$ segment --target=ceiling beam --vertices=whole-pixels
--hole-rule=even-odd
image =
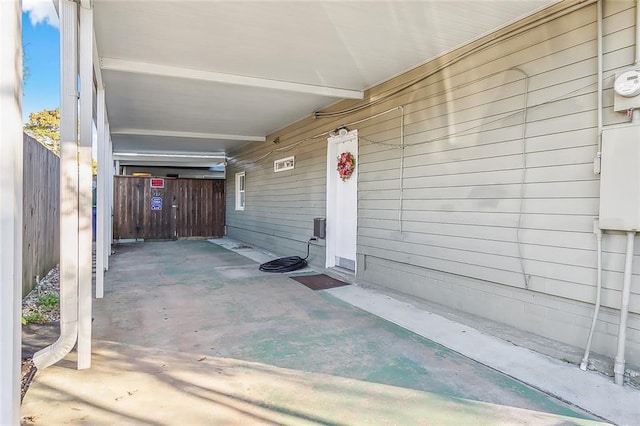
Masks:
[[[196,132],[169,131],[161,130],[142,129],[123,128],[111,129],[111,135],[125,135],[148,136],[183,138],[203,139],[243,141],[260,142],[266,141],[266,136],[261,136],[233,135],[225,134],[200,133]]]
[[[184,168],[205,168],[220,167],[221,161],[217,160],[192,162],[179,162],[169,159],[157,159],[153,161],[145,159],[136,160],[118,160],[121,166],[140,166],[161,167]]]
[[[162,152],[152,153],[148,152],[144,153],[126,152],[114,152],[113,159],[119,161],[121,165],[175,166],[176,167],[210,167],[224,164],[226,158],[224,153],[174,153]]]
[[[100,61],[102,70],[104,70],[162,76],[169,77],[200,80],[217,83],[287,91],[345,99],[364,99],[364,91],[337,88],[315,85],[284,81],[229,74],[170,66],[103,57]]]
[[[159,152],[114,152],[113,156],[115,160],[129,160],[144,159],[148,161],[172,159],[178,161],[198,161],[223,160],[227,159],[224,153],[181,153]]]

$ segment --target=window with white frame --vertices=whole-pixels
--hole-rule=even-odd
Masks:
[[[245,210],[245,172],[240,172],[235,174],[235,210]]]

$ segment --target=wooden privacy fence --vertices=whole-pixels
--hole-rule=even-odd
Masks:
[[[59,230],[60,161],[58,157],[30,136],[23,134],[23,181],[24,185],[23,202],[23,281],[22,290],[23,296],[29,293],[36,283],[36,277],[44,277],[59,261],[59,243],[60,239]]]
[[[198,237],[218,237],[224,235],[225,213],[224,181],[220,180],[116,176],[114,184],[114,212],[113,225],[114,239],[170,240],[179,238]]]

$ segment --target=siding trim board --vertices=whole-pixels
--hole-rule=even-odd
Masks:
[[[245,171],[252,176],[246,194],[248,209],[240,214],[234,211],[234,181],[227,180],[227,217],[229,236],[283,255],[301,252],[313,229],[313,218],[326,215],[327,146],[324,138],[313,137],[344,125],[359,131],[358,186],[357,273],[359,281],[389,291],[450,306],[576,346],[585,345],[595,293],[596,269],[596,244],[591,225],[599,210],[599,177],[593,174],[592,162],[597,149],[596,6],[563,1],[555,10],[576,6],[570,13],[535,22],[535,17],[498,32],[503,35],[523,26],[527,28],[481,49],[478,41],[368,90],[364,101],[377,99],[422,76],[431,74],[410,88],[351,114],[320,119],[305,118],[270,135],[267,139],[281,138],[277,156],[296,156],[296,169],[273,174],[273,143],[256,143],[231,152],[230,173]],[[613,113],[612,75],[633,62],[635,9],[632,1],[605,1],[605,34],[604,125],[624,123],[624,114]],[[606,356],[614,356],[625,246],[624,234],[606,233],[604,240],[603,316],[598,320],[593,349]],[[635,255],[626,359],[633,365],[640,365],[640,255]],[[312,249],[311,266],[322,269],[326,263],[324,241]],[[352,99],[324,108],[327,113],[363,104]],[[461,54],[465,57],[435,73],[431,72]],[[522,264],[529,279],[529,290],[525,289]],[[510,70],[520,68],[528,77]]]

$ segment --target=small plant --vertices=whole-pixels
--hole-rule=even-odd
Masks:
[[[41,313],[37,311],[33,311],[35,312],[30,312],[23,316],[22,317],[22,322],[23,324],[36,323],[44,323],[45,319],[42,313]]]
[[[36,305],[46,310],[50,310],[59,305],[59,296],[55,294],[51,293],[50,294],[42,295],[38,297],[36,301]]]

